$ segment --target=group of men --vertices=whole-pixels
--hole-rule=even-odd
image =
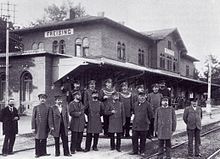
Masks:
[[[110,138],[110,149],[121,152],[121,140],[122,136],[126,137],[130,137],[131,117],[133,114],[132,133],[132,143],[133,151],[129,154],[134,155],[138,154],[145,155],[145,145],[147,137],[158,137],[159,142],[158,147],[159,154],[157,158],[163,158],[164,150],[164,146],[165,144],[167,158],[171,158],[171,137],[176,128],[176,117],[174,109],[169,105],[170,97],[169,91],[166,87],[164,83],[160,85],[156,83],[152,85],[152,92],[148,94],[146,93],[143,85],[137,86],[136,92],[131,92],[127,82],[122,82],[120,86],[120,90],[117,92],[113,86],[112,78],[105,81],[105,86],[99,91],[96,90],[96,81],[94,80],[89,81],[88,85],[88,89],[82,92],[78,81],[76,83],[71,94],[71,99],[68,105],[63,102],[64,100],[61,95],[55,96],[55,103],[52,107],[46,104],[47,94],[38,94],[40,104],[33,108],[32,121],[31,123],[33,132],[35,135],[35,157],[51,155],[46,152],[47,138],[49,133],[54,137],[55,145],[55,156],[60,156],[60,137],[62,141],[64,156],[70,156],[78,151],[82,151],[86,152],[90,151],[92,145],[93,151],[98,151],[98,143],[99,135],[104,129],[104,135]],[[201,128],[201,109],[192,100],[192,109],[188,108],[185,109],[183,118],[187,125],[187,130],[190,142],[189,143],[189,155],[192,156],[192,144],[193,134],[196,133],[196,148],[195,155],[200,155],[198,149],[200,142],[198,138]],[[10,138],[5,135],[5,140],[9,140],[11,142],[5,141],[2,152],[5,155],[13,153],[13,147],[15,136],[17,129],[14,129],[13,137]],[[81,146],[84,129],[87,124],[86,135],[85,150]],[[16,111],[11,115],[12,122],[16,125],[19,118]],[[71,143],[69,149],[68,140],[68,130],[71,130]],[[200,119],[200,124],[193,125],[195,119],[197,123]],[[10,99],[9,102],[9,106],[5,108],[10,109]],[[86,125],[86,114],[88,116]],[[3,121],[3,125],[6,120],[5,118]],[[103,116],[103,126],[102,123],[102,118]],[[71,120],[68,119],[70,115]]]

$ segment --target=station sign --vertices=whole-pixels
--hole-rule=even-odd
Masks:
[[[44,37],[46,38],[53,37],[64,36],[69,35],[73,35],[74,33],[74,29],[73,28],[69,28],[67,29],[53,30],[44,32]]]
[[[167,48],[166,49],[165,47],[164,52],[172,56],[174,56],[175,55],[174,51]]]

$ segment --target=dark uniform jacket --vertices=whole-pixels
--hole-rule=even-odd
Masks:
[[[55,105],[51,107],[49,111],[49,125],[50,129],[53,128],[55,129],[52,132],[51,130],[51,135],[53,135],[55,137],[59,137],[60,134],[60,130],[61,122],[63,122],[65,133],[66,136],[68,136],[69,119],[68,110],[67,112],[67,108],[64,104],[62,107],[62,109],[61,114],[58,108],[59,107]]]
[[[48,137],[49,129],[48,121],[49,111],[49,107],[47,105],[43,104],[40,104],[38,105],[33,108],[32,121],[32,129],[35,129],[35,138],[38,139],[46,139]]]
[[[153,116],[153,113],[152,108],[149,102],[146,101],[143,103],[136,102],[134,105],[134,111],[133,109],[134,114],[134,117],[133,122],[132,129],[136,131],[147,131],[149,129],[149,125],[151,120]]]
[[[83,101],[84,99],[84,104],[87,108],[89,103],[91,100],[92,102],[92,92],[95,90],[88,89],[84,91],[84,96]]]
[[[172,134],[176,129],[176,116],[174,108],[169,106],[170,107],[160,107],[156,109],[154,124],[155,131],[157,132],[158,138],[159,139],[171,139]]]
[[[10,112],[9,107],[6,107],[1,110],[2,116],[1,118],[3,123],[3,135],[17,134],[18,132],[18,121],[13,119],[15,118],[13,117],[17,117],[19,118],[18,114],[18,110],[14,107],[13,106],[13,111],[11,111]]]
[[[183,116],[183,119],[187,126],[187,129],[191,129],[190,130],[198,128],[200,131],[202,127],[202,125],[201,127],[202,111],[201,107],[197,106],[195,111],[192,106],[189,106],[185,108]]]
[[[158,92],[159,93],[155,93],[153,92],[149,94],[148,93],[148,98],[147,99],[152,106],[152,108],[155,115],[155,113],[157,108],[160,107],[161,103],[161,100],[163,96],[162,94]]]
[[[109,115],[109,123],[108,132],[113,133],[118,133],[123,132],[123,126],[125,123],[125,117],[124,106],[121,102],[117,101],[114,103],[113,101],[109,101],[107,106],[105,108],[105,114],[108,115]],[[117,112],[113,114],[111,111],[114,110]]]
[[[103,103],[99,101],[95,101],[91,100],[88,105],[87,111],[88,113],[88,120],[87,129],[87,133],[100,133],[102,132],[102,128],[101,117],[102,116],[104,112],[104,108]]]
[[[85,115],[84,110],[85,112],[85,107],[81,102],[77,102],[73,101],[69,104],[69,113],[71,117],[70,127],[71,131],[78,132],[82,132],[84,131],[85,123]]]
[[[131,92],[123,93],[125,92],[120,92],[120,97],[119,95],[120,99],[120,102],[124,104],[125,113],[125,117],[131,117],[132,105],[132,93]]]

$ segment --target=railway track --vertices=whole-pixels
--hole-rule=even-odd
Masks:
[[[207,131],[202,133],[201,136],[202,137],[206,136],[207,135],[217,131],[220,130],[220,126],[217,126]],[[174,150],[179,147],[187,143],[189,141],[187,140],[184,141],[179,143],[172,146],[172,150]],[[153,154],[146,156],[144,156],[140,159],[150,159],[155,158],[158,154],[159,153],[153,153]],[[209,159],[213,159],[211,158],[214,156],[216,156],[214,155],[220,153],[220,149],[218,150],[214,153],[213,152],[213,156],[212,155]]]

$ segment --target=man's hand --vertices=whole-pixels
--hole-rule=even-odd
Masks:
[[[117,112],[114,110],[112,110],[111,113],[115,114]]]
[[[49,129],[52,131],[54,131],[54,127],[53,127]]]
[[[32,133],[36,134],[34,133],[36,133],[36,129],[32,129]]]
[[[19,118],[18,117],[14,117],[13,121],[14,120],[19,120]]]

